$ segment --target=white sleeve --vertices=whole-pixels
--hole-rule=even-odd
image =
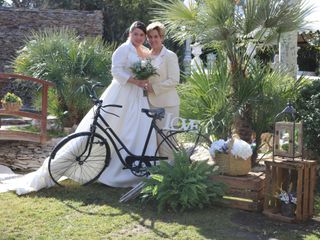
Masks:
[[[129,49],[124,45],[123,45],[118,48],[115,51],[112,56],[112,64],[111,73],[113,77],[113,79],[117,80],[120,84],[126,84],[128,79],[130,78],[132,74],[126,67],[126,66],[128,59]]]

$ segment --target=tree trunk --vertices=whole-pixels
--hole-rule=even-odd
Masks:
[[[252,143],[252,135],[251,116],[251,112],[249,106],[247,106],[245,110],[240,114],[237,114],[234,119],[234,124],[233,133],[237,134],[240,138],[248,143]]]

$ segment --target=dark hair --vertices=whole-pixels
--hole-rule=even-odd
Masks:
[[[131,32],[135,29],[137,28],[141,30],[146,34],[146,27],[144,23],[140,21],[136,21],[133,23],[132,24],[129,29],[129,32]]]

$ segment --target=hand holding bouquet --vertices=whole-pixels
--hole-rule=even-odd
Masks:
[[[137,80],[146,80],[150,77],[154,75],[158,75],[156,71],[157,69],[152,65],[151,60],[152,59],[145,59],[147,60],[142,60],[135,62],[131,68],[130,68],[134,76]],[[147,96],[147,93],[145,89],[144,92],[144,96]]]

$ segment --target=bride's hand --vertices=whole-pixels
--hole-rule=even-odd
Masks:
[[[141,88],[145,88],[146,84],[147,86],[149,82],[148,80],[139,80],[132,77],[130,77],[127,82],[136,85]]]
[[[148,91],[146,92],[153,93],[154,93],[154,90],[151,83],[149,83],[145,85],[144,89]]]
[[[139,84],[138,82],[138,86],[142,88],[146,88],[148,86],[149,82],[148,80],[138,80]]]

